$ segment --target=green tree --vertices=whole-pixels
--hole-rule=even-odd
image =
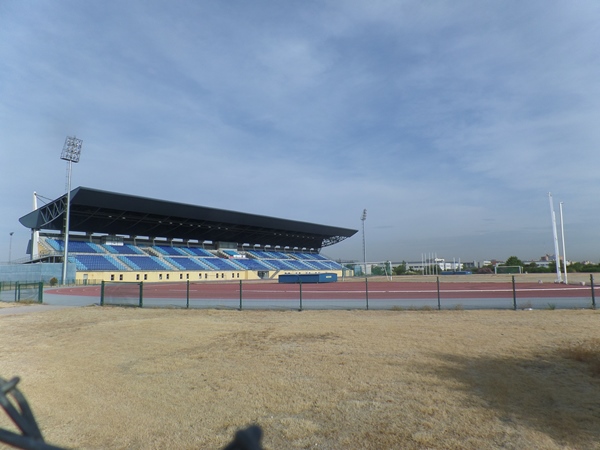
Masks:
[[[371,271],[372,275],[380,276],[385,275],[385,268],[382,266],[372,266]]]
[[[514,256],[510,256],[503,265],[506,266],[523,266],[523,263],[518,257]]]
[[[403,262],[399,265],[393,268],[393,273],[396,275],[403,275],[407,273],[406,264],[406,262],[405,261],[401,261]]]

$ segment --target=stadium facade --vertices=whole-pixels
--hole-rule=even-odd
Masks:
[[[28,247],[29,264],[63,263],[66,240],[68,253],[67,259],[71,281],[82,283],[105,281],[175,281],[276,279],[280,274],[331,273],[343,275],[344,267],[320,254],[323,248],[335,244],[356,234],[356,230],[154,199],[81,187],[71,190],[69,209],[67,193],[19,218],[20,223],[31,230],[32,238]],[[68,240],[64,239],[68,228]]]

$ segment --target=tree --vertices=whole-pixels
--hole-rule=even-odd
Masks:
[[[405,261],[401,261],[403,262],[399,265],[393,268],[393,273],[396,275],[403,275],[407,273],[406,263]]]
[[[375,265],[371,267],[371,271],[372,275],[381,276],[386,275],[385,272],[385,268],[381,266],[375,266]]]
[[[506,266],[523,266],[523,263],[518,257],[514,256],[510,256],[503,265]]]

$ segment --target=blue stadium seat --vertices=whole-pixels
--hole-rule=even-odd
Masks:
[[[202,258],[202,261],[211,266],[216,270],[240,270],[240,266],[235,265],[232,261],[234,260],[229,260],[222,258],[214,257],[209,258]]]
[[[206,266],[198,262],[198,260],[190,257],[185,257],[182,256],[178,257],[166,257],[165,260],[182,270],[206,270]]]
[[[208,257],[215,257],[215,255],[206,250],[202,248],[196,247],[182,247],[181,249],[185,252],[193,256]]]
[[[135,270],[172,270],[174,269],[164,262],[160,258],[153,256],[125,256],[121,255],[117,257],[126,264],[131,267]]]
[[[266,264],[261,260],[256,259],[244,258],[237,258],[232,261],[246,270],[258,270],[262,271],[267,270],[273,270],[273,267]]]
[[[80,254],[69,258],[69,259],[73,258],[77,266],[78,270],[95,271],[122,271],[127,269],[123,264],[118,263],[114,258],[104,255],[90,255]]]

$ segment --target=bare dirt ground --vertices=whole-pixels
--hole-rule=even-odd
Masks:
[[[27,396],[47,441],[59,446],[95,449],[221,448],[230,441],[237,429],[257,422],[263,429],[266,449],[522,449],[600,449],[600,312],[590,310],[502,311],[264,311],[172,310],[105,307],[86,307],[0,317],[0,377],[21,376],[20,390]],[[5,415],[1,415],[0,427],[13,429]]]

